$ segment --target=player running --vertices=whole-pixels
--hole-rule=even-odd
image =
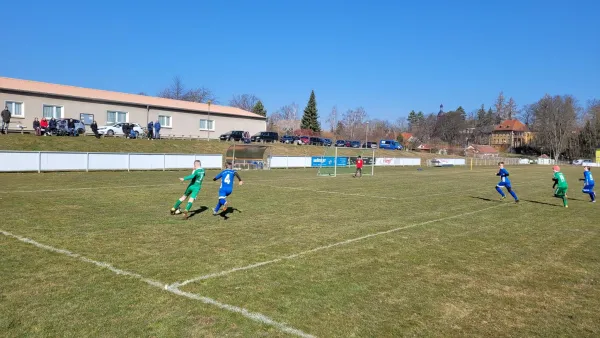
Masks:
[[[191,208],[193,203],[201,189],[203,180],[205,175],[205,170],[201,168],[201,164],[200,160],[194,160],[194,168],[192,174],[179,179],[182,182],[190,180],[191,181],[185,191],[183,195],[174,205],[171,209],[171,214],[174,215],[181,213],[179,206],[189,197],[186,207],[183,212],[185,219],[189,219],[189,212]]]
[[[362,173],[363,161],[361,156],[359,155],[356,161],[356,171],[354,175],[353,174],[353,178],[356,178],[358,174],[358,177],[362,177]]]
[[[564,176],[560,171],[560,166],[554,166],[553,169],[554,174],[553,179],[554,182],[553,189],[556,187],[554,195],[555,197],[562,198],[564,207],[568,208],[567,194],[568,186],[567,182]]]
[[[239,181],[239,186],[243,185],[243,182],[240,176],[236,171],[232,169],[232,165],[229,161],[226,165],[226,169],[217,175],[213,180],[214,182],[221,178],[221,184],[219,192],[219,198],[216,206],[213,210],[213,215],[217,215],[222,206],[224,212],[227,210],[227,202],[226,198],[231,194],[233,190],[235,176]]]
[[[499,162],[498,164],[499,168],[499,172],[495,175],[501,177],[500,181],[497,185],[496,188],[497,192],[501,195],[501,199],[505,199],[506,195],[504,193],[502,189],[504,186],[514,199],[516,203],[519,203],[519,200],[516,194],[512,189],[511,183],[509,177],[508,179],[509,173],[504,167],[504,162]]]
[[[592,203],[596,203],[596,195],[594,191],[593,192],[595,183],[594,179],[590,170],[591,170],[590,166],[585,166],[584,169],[584,178],[579,180],[584,182],[584,186],[582,192],[588,194],[589,194]]]

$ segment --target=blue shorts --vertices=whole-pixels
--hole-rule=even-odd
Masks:
[[[511,188],[511,184],[510,182],[506,182],[500,181],[497,185],[498,187],[502,187]]]
[[[590,184],[592,185],[585,185],[582,191],[584,193],[589,193],[593,192],[594,186],[594,184]]]
[[[219,199],[222,199],[228,197],[232,192],[232,190],[230,189],[220,189],[219,192]]]

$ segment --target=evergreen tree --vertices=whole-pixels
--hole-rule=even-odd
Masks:
[[[412,130],[418,123],[418,119],[417,115],[414,110],[410,110],[412,111],[410,112],[407,119],[409,124],[409,130]]]
[[[491,108],[490,106],[486,114],[486,118],[488,121],[492,121],[491,123],[495,124],[499,124],[501,122],[498,122],[497,118],[494,114]]]
[[[419,111],[417,114],[418,125],[419,124],[420,124],[424,122],[425,121],[425,117],[422,111]]]
[[[254,106],[252,110],[252,112],[258,115],[262,116],[266,116],[267,114],[267,112],[263,104],[259,99],[256,104]]]
[[[462,106],[459,106],[456,110],[456,112],[460,114],[462,118],[463,121],[467,120],[466,119],[466,112]]]
[[[486,117],[486,113],[483,103],[480,108],[477,112],[477,116],[478,124],[482,123],[485,119]]]
[[[318,113],[314,89],[311,93],[309,100],[305,109],[304,114],[301,121],[301,129],[310,130],[317,133],[321,131],[320,124],[318,120]]]

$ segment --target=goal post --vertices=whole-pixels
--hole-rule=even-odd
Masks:
[[[359,156],[363,159],[362,175],[369,176],[374,176],[375,156],[375,150],[371,149],[357,148],[348,148],[326,147],[322,156],[316,159],[319,163],[318,176],[325,176],[334,177],[347,174],[350,175],[356,173],[356,162]]]

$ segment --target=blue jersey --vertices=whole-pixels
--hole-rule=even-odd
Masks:
[[[584,177],[585,185],[592,186],[590,185],[594,185],[594,179],[591,172],[589,171],[584,171]]]
[[[501,168],[497,174],[497,176],[500,176],[500,183],[502,183],[505,185],[511,186],[510,185],[511,183],[509,177],[508,179],[509,174],[507,170],[505,168]]]
[[[234,183],[234,178],[237,176],[239,180],[239,176],[235,170],[231,169],[225,169],[220,173],[216,176],[214,180],[221,179],[221,184],[220,188],[221,190],[230,191],[230,193],[233,189]]]

